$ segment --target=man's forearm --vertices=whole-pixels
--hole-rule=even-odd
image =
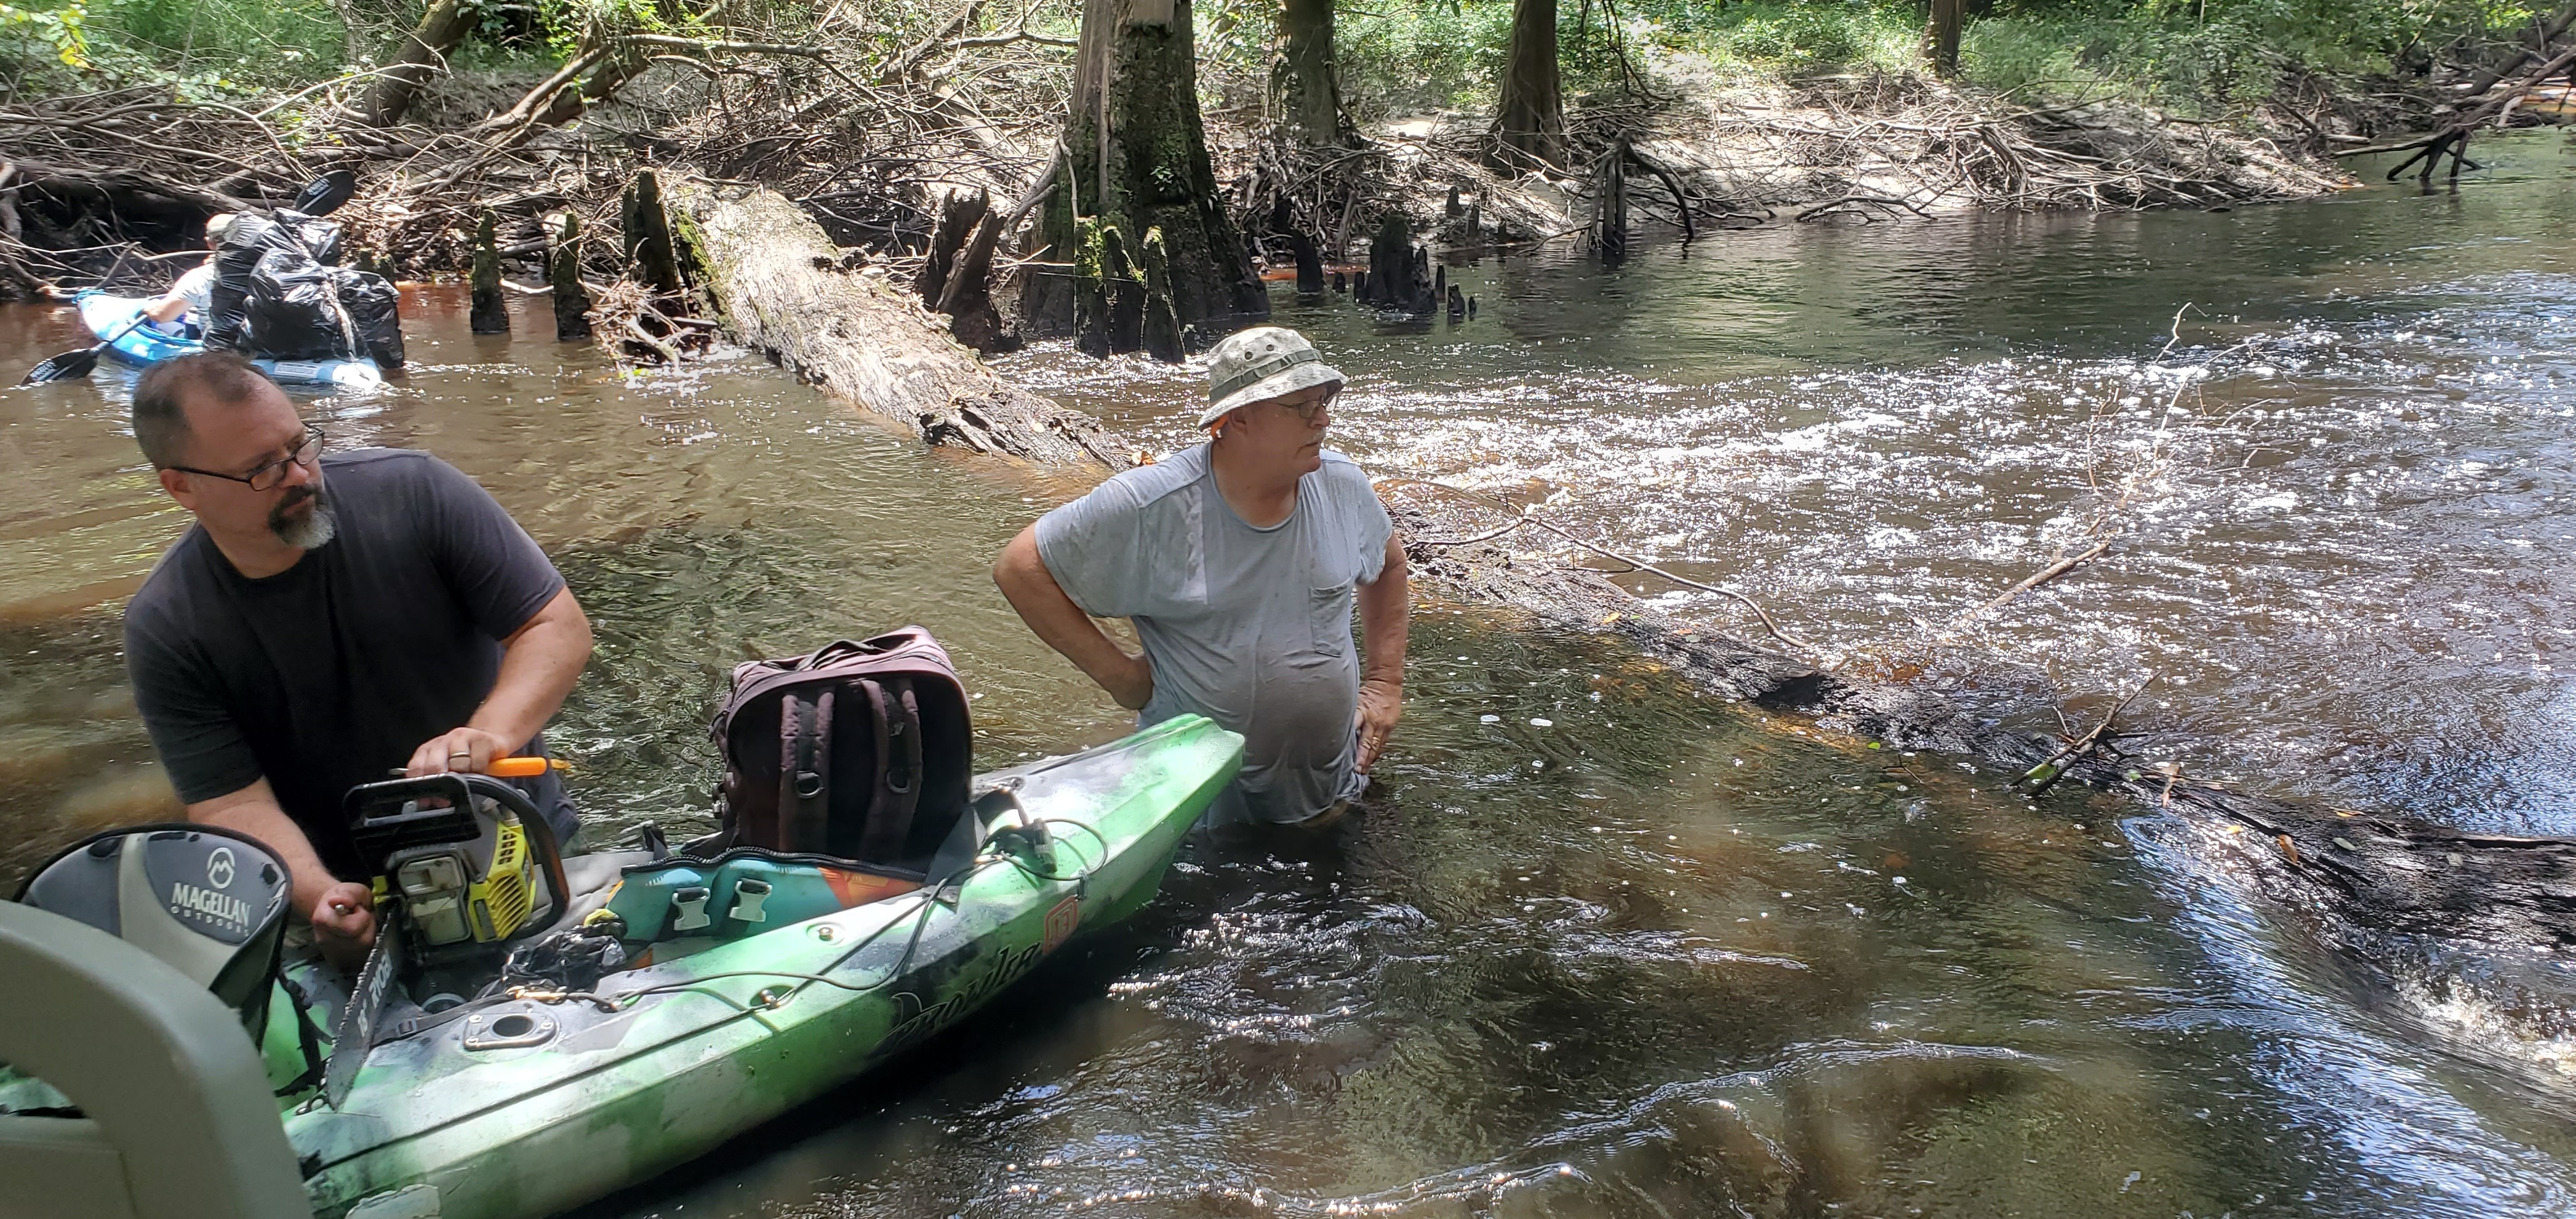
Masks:
[[[498,736],[511,749],[522,748],[560,708],[585,666],[592,649],[592,633],[586,618],[567,588],[506,642],[504,656],[492,691],[465,726]]]
[[[1363,680],[1401,686],[1409,634],[1409,573],[1400,543],[1390,538],[1384,564],[1377,580],[1360,586],[1356,598],[1365,641]]]
[[[324,865],[301,828],[281,808],[264,778],[251,786],[225,796],[186,806],[189,821],[233,830],[256,839],[277,856],[289,873],[296,911],[309,912],[338,878]]]

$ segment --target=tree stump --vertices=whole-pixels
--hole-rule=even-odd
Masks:
[[[786,198],[766,189],[723,188],[679,177],[667,185],[675,228],[701,290],[737,341],[767,354],[805,380],[921,436],[927,442],[1047,464],[1123,470],[1135,449],[1081,412],[1066,410],[1001,378],[963,347],[905,291],[872,270],[844,271],[842,254],[816,222]]]
[[[985,355],[1017,349],[1021,344],[1020,334],[1003,320],[991,297],[991,265],[1004,229],[1011,224],[1012,219],[988,210],[946,277],[946,283],[935,304],[935,310],[948,316],[951,333],[961,342]]]
[[[549,267],[553,306],[559,342],[591,338],[593,331],[589,315],[594,303],[580,277],[580,259],[577,241],[579,233],[578,218],[568,211],[564,216],[559,238],[550,256]]]
[[[471,292],[469,321],[472,334],[508,334],[510,327],[502,286],[495,232],[496,221],[492,212],[486,209],[479,218],[472,246],[470,278]]]
[[[951,272],[970,239],[990,210],[990,200],[986,192],[979,190],[970,195],[951,193],[944,201],[934,227],[925,262],[916,280],[916,288],[925,305],[938,308],[947,288]]]

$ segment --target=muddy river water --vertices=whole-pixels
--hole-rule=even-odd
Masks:
[[[1375,807],[1326,836],[1203,835],[1138,925],[1057,959],[987,1014],[829,1101],[594,1209],[602,1216],[2501,1215],[2576,1213],[2576,1032],[2554,1015],[2354,960],[2263,899],[2189,827],[2151,808],[2060,791],[2029,801],[1960,759],[1865,748],[1699,697],[1605,645],[1434,602],[1418,614],[1406,718]],[[1385,323],[1337,301],[1279,306],[1355,377],[1336,413],[1339,444],[1383,471],[1444,479],[1527,504],[1685,574],[1745,590],[1846,668],[1906,672],[2010,718],[2141,694],[2132,749],[2249,788],[2514,833],[2576,834],[2576,701],[2558,673],[2576,636],[2576,143],[2545,133],[2488,145],[2495,167],[2450,195],[2372,188],[2322,202],[2200,215],[1997,217],[1768,230],[1646,249],[1614,271],[1567,252],[1456,268],[1480,304],[1472,322]],[[923,451],[748,357],[629,380],[522,307],[517,338],[470,336],[456,292],[406,298],[415,368],[382,394],[310,402],[335,443],[426,447],[480,478],[555,556],[598,626],[598,656],[553,734],[595,833],[703,823],[714,758],[702,727],[730,663],[911,620],[943,637],[975,692],[980,756],[1002,762],[1115,737],[1122,716],[1018,625],[985,573],[1012,531],[1078,490]],[[129,373],[0,396],[0,887],[76,832],[169,811],[120,669],[118,607],[185,520],[157,491],[123,427]],[[1197,383],[1186,373],[1041,349],[1007,361],[1011,374],[1169,446]],[[0,310],[0,366],[15,369],[80,339],[66,311]],[[2110,555],[1976,620],[1960,616],[2099,532],[2118,534]],[[1667,608],[1744,629],[1724,602],[1628,576]]]

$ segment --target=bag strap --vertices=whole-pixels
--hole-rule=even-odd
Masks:
[[[917,701],[910,677],[892,676],[882,681],[864,681],[860,683],[868,692],[877,747],[875,781],[867,820],[856,855],[861,860],[889,862],[900,858],[908,842],[920,794],[923,763],[922,733]]]
[[[835,693],[827,690],[811,701],[792,692],[781,700],[781,752],[779,808],[784,850],[812,850],[826,842],[830,817],[830,734]]]

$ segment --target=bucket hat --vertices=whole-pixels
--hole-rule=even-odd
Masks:
[[[1347,377],[1323,361],[1311,342],[1292,328],[1264,326],[1245,330],[1224,338],[1211,353],[1208,369],[1209,382],[1208,403],[1199,418],[1199,427],[1205,427],[1242,407],[1320,385],[1345,383]]]

